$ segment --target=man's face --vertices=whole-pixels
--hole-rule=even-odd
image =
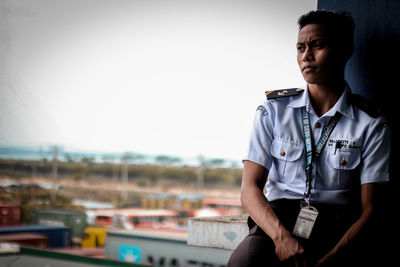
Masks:
[[[329,42],[326,30],[324,26],[319,24],[308,24],[302,28],[298,35],[297,50],[297,61],[304,79],[309,84],[324,84],[332,82],[336,79],[340,78],[340,74],[343,75],[343,69],[344,67],[339,58],[343,58],[336,53],[334,48],[330,42]]]

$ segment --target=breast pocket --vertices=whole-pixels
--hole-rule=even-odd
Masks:
[[[302,161],[301,158],[304,149],[304,145],[300,144],[296,144],[279,139],[274,139],[271,145],[270,150],[271,154],[273,158],[275,173],[275,179],[280,182],[289,183],[294,183],[297,174]]]
[[[357,168],[360,163],[361,159],[361,151],[357,150],[338,150],[332,153],[332,152],[327,155],[327,159],[328,165],[332,168],[335,175],[333,177],[333,181],[331,181],[332,185],[338,188],[343,189],[348,188],[356,184],[359,184],[359,175],[357,171]]]

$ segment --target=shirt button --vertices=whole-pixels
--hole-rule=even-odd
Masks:
[[[281,156],[285,156],[286,152],[285,154],[285,151],[281,150],[280,153]]]
[[[314,128],[320,128],[321,127],[321,123],[317,122],[317,124],[316,122],[314,126],[316,127]]]
[[[347,161],[343,160],[341,160],[340,163],[341,166],[345,166],[347,163]]]

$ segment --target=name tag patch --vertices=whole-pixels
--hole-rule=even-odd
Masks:
[[[358,140],[353,140],[335,139],[329,139],[327,145],[328,147],[332,147],[336,149],[355,150],[361,150],[362,148],[362,142]]]

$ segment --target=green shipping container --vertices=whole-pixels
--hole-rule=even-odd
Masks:
[[[38,210],[34,212],[34,216],[32,216],[33,220],[32,223],[41,225],[56,226],[65,226],[70,228],[72,237],[82,237],[84,229],[87,225],[87,217],[85,212],[78,211],[66,210],[50,209],[52,210]]]

